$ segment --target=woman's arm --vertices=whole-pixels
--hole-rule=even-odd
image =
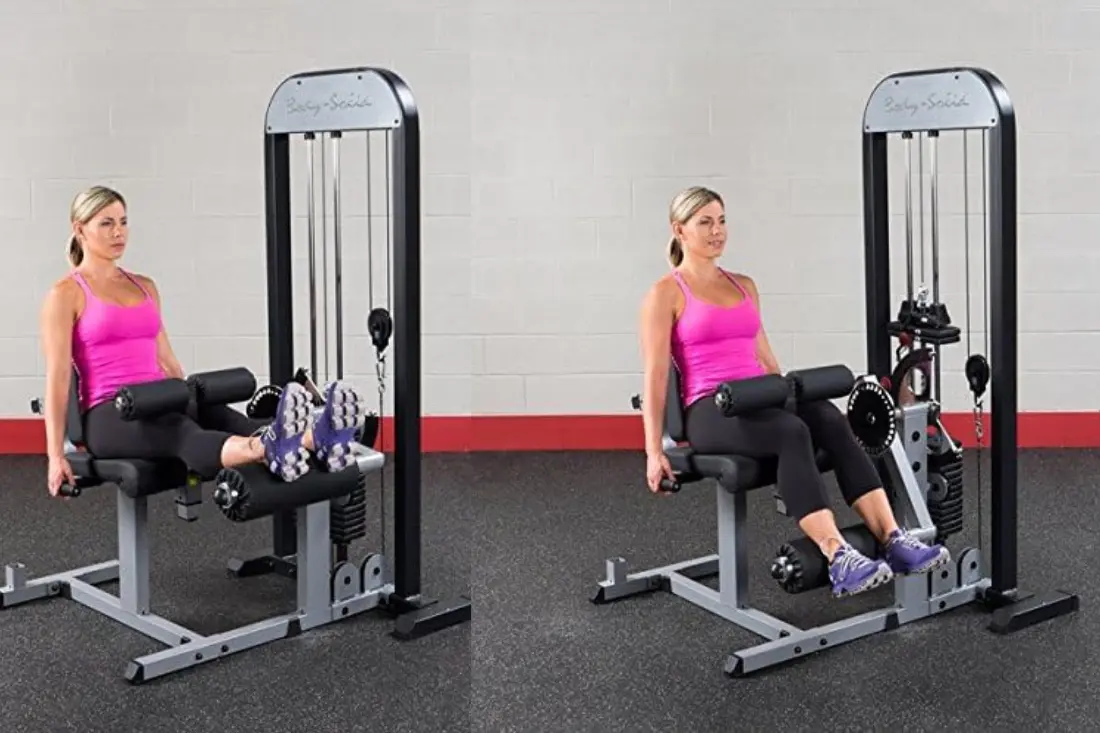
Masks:
[[[769,374],[781,374],[780,368],[769,341],[765,330],[762,325],[756,340],[757,359]],[[745,275],[736,275],[739,281],[749,294],[758,312],[761,312],[759,293],[755,283],[751,278]]]
[[[175,354],[167,334],[166,329],[162,326],[157,338],[157,356],[159,367],[170,377],[184,379],[186,375],[182,366]],[[152,295],[157,305],[158,311],[162,312],[161,299],[155,283],[151,278],[144,276],[137,276],[143,285]]]
[[[644,369],[643,403],[642,403],[646,453],[650,456],[663,454],[664,419],[666,404],[670,363],[671,332],[675,315],[675,294],[666,281],[660,281],[652,288],[644,299],[640,316],[640,338]]]
[[[45,418],[47,453],[50,460],[63,459],[67,416],[72,376],[72,333],[79,305],[80,289],[70,280],[66,279],[54,285],[46,296],[40,315],[40,329],[42,348],[46,363]]]

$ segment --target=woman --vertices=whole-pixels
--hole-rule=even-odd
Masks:
[[[46,365],[46,426],[49,492],[56,497],[62,484],[74,482],[72,469],[64,454],[65,425],[73,367],[79,375],[79,401],[86,447],[96,458],[147,459],[179,458],[201,476],[213,476],[221,468],[261,462],[284,481],[296,480],[308,470],[309,449],[335,471],[351,462],[350,443],[363,419],[363,403],[353,389],[339,382],[328,385],[326,407],[313,426],[310,422],[310,401],[304,389],[294,382],[285,387],[274,420],[265,426],[226,406],[205,407],[148,420],[124,421],[112,404],[119,387],[185,376],[161,321],[159,292],[150,278],[123,270],[118,264],[128,244],[127,204],[120,193],[98,185],[78,194],[70,208],[72,232],[67,255],[74,269],[49,290],[41,312],[41,332]]]
[[[761,322],[759,293],[751,277],[725,271],[717,264],[726,245],[727,231],[723,201],[717,192],[694,186],[676,196],[670,206],[671,239],[668,252],[673,271],[652,286],[644,300],[641,319],[641,339],[644,362],[644,419],[648,486],[656,492],[662,479],[674,477],[661,445],[670,353],[681,375],[687,440],[698,452],[778,458],[777,488],[789,512],[828,560],[833,593],[838,596],[863,592],[890,580],[894,574],[927,573],[951,561],[946,547],[926,545],[899,528],[874,465],[857,443],[843,414],[829,400],[802,404],[796,414],[777,408],[726,419],[714,403],[713,395],[721,382],[781,372]],[[844,497],[883,546],[885,560],[871,560],[845,542],[829,505],[824,480],[814,461],[815,446],[829,453]]]

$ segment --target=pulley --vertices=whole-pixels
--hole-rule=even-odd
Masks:
[[[388,345],[393,332],[393,323],[389,312],[384,308],[379,307],[374,309],[368,314],[367,324],[367,328],[374,346],[379,354],[385,351]]]
[[[976,401],[981,399],[990,380],[991,374],[990,368],[988,362],[983,355],[975,353],[968,358],[964,368],[964,372],[970,389]]]
[[[887,451],[897,435],[897,424],[895,404],[886,388],[871,376],[859,379],[848,398],[847,415],[850,426],[858,442],[867,453],[873,456],[881,455]]]

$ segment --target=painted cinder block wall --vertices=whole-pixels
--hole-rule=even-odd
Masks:
[[[270,92],[285,75],[309,69],[355,65],[387,66],[407,79],[422,109],[424,226],[424,404],[426,437],[443,418],[451,421],[437,448],[575,447],[636,444],[640,426],[627,400],[642,384],[636,333],[638,305],[646,289],[666,271],[667,202],[683,186],[705,182],[726,197],[732,235],[724,266],[754,276],[761,291],[766,325],[784,368],[843,361],[858,370],[864,363],[860,124],[864,103],[877,81],[895,70],[953,65],[982,65],[1002,77],[1019,112],[1020,409],[1039,421],[1021,432],[1080,442],[1093,420],[1092,384],[1097,370],[1100,254],[1092,242],[1100,208],[1100,136],[1091,128],[1100,104],[1088,92],[1100,79],[1100,3],[1007,1],[913,7],[846,0],[783,3],[668,0],[413,2],[405,4],[270,2],[149,3],[121,0],[94,5],[51,0],[3,7],[0,52],[11,103],[0,107],[0,213],[6,228],[5,250],[21,264],[0,270],[0,296],[8,316],[0,324],[0,417],[23,418],[42,381],[36,311],[47,286],[63,274],[68,202],[78,189],[97,180],[116,184],[132,201],[133,243],[125,264],[156,277],[165,297],[167,321],[179,353],[192,371],[241,363],[266,377],[261,121]],[[374,361],[366,334],[366,144],[350,138],[343,144],[346,358],[348,373],[374,394]],[[955,320],[965,322],[961,142],[945,137],[941,149],[941,286]],[[297,242],[296,361],[308,364],[303,176],[295,179]],[[972,283],[981,295],[980,152],[970,138]],[[960,345],[944,354],[944,399],[949,412],[971,409],[961,372],[967,349]],[[902,297],[901,157],[894,154],[894,291]],[[375,301],[385,296],[384,219],[374,219]],[[984,310],[975,303],[971,316],[979,349]],[[379,207],[385,180],[375,174],[372,201]]]

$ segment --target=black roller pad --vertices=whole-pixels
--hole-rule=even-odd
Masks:
[[[843,397],[850,393],[855,383],[855,378],[851,370],[846,366],[839,364],[793,371],[787,375],[794,382],[798,401],[805,402],[825,400]]]
[[[187,382],[174,378],[121,387],[116,394],[114,404],[122,419],[128,421],[147,419],[173,413],[185,413],[192,395]]]
[[[789,593],[799,593],[830,585],[828,562],[818,546],[806,536],[788,541],[780,550],[779,555],[786,555],[788,559],[798,570],[796,576],[782,586]],[[841,534],[854,549],[872,559],[879,555],[877,540],[867,527],[861,523],[841,529]]]
[[[257,390],[256,378],[247,368],[239,367],[193,374],[186,380],[194,392],[196,401],[200,404],[209,405],[224,405],[249,400]]]
[[[790,385],[787,379],[778,375],[765,375],[762,376],[725,382],[720,385],[716,396],[716,402],[724,415],[728,417],[750,413],[771,407],[780,407],[785,405],[790,395]]]
[[[264,465],[253,464],[230,469],[222,469],[216,479],[216,484],[226,483],[231,490],[237,492],[237,500],[230,506],[221,508],[228,519],[238,522],[249,521],[321,501],[339,498],[352,493],[360,485],[361,477],[358,467],[354,465],[339,472],[332,473],[315,470],[292,482],[286,482],[275,476]]]

